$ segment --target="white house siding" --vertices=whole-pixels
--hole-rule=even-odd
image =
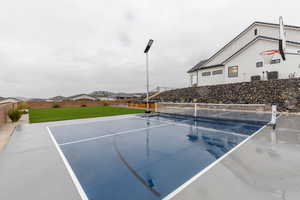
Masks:
[[[263,36],[270,37],[278,39],[279,37],[279,26],[271,25],[258,24],[254,24],[246,33],[236,40],[234,41],[226,48],[221,53],[217,55],[207,63],[206,62],[205,66],[208,66],[222,63],[223,61],[232,55],[232,54],[240,49],[255,38],[255,37],[259,36]],[[300,31],[299,27],[298,29],[286,27],[287,40],[290,41],[300,42]],[[257,35],[253,34],[255,29],[257,29]],[[273,49],[278,49],[278,44],[277,46]]]
[[[251,81],[251,76],[260,75],[263,79],[263,72],[268,71],[278,71],[278,78],[281,79],[289,78],[289,74],[295,72],[296,77],[300,77],[300,67],[299,69],[300,61],[300,56],[287,55],[287,61],[283,61],[278,53],[274,55],[273,59],[281,59],[281,62],[278,64],[273,64],[269,66],[265,66],[257,68],[256,66],[256,62],[263,61],[263,58],[259,54],[261,51],[274,48],[275,50],[279,43],[275,41],[265,40],[258,40],[244,51],[229,61],[225,65],[225,74],[224,83],[231,83]],[[228,67],[237,65],[239,69],[238,72],[238,77],[234,78],[228,78]],[[295,47],[288,45],[288,48],[295,48]]]
[[[279,26],[275,26],[258,24],[257,26],[258,34],[264,36],[275,38],[279,38]],[[287,40],[290,41],[300,42],[300,31],[299,27],[298,29],[286,27],[285,30],[286,30]]]
[[[190,83],[192,87],[193,85],[198,83],[198,78],[197,71],[195,72],[189,73],[190,79]]]
[[[220,84],[224,83],[224,76],[226,73],[224,69],[224,67],[216,67],[207,69],[199,70],[198,73],[198,85],[213,85]],[[213,71],[217,71],[215,70],[223,70],[223,73],[221,74],[213,75]],[[201,76],[203,75],[201,74],[206,72],[210,72],[211,75],[209,76]]]
[[[236,40],[234,41],[226,48],[219,54],[217,55],[211,60],[207,63],[204,65],[207,66],[223,63],[222,62],[229,57],[235,52],[236,52],[251,41],[256,37],[259,36],[254,34],[254,31],[257,27],[257,25],[253,25],[246,33]]]

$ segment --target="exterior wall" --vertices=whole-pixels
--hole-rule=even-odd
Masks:
[[[278,44],[277,42],[268,40],[261,40],[263,39],[257,41],[245,50],[235,57],[226,63],[222,75],[213,75],[205,77],[201,76],[203,72],[211,71],[211,72],[217,69],[222,69],[220,68],[213,68],[201,70],[198,71],[198,86],[211,85],[224,84],[231,83],[244,82],[251,81],[251,76],[260,75],[262,80],[267,80],[266,72],[274,71],[278,71],[278,79],[287,79],[291,73],[295,73],[295,77],[300,77],[300,56],[294,55],[286,55],[287,60],[283,61],[278,53],[274,55],[273,59],[281,59],[280,63],[276,64],[273,64],[269,66],[265,66],[257,68],[256,66],[256,62],[263,61],[263,58],[258,54],[262,51],[272,49],[276,49]],[[228,68],[232,66],[238,66],[238,77],[228,77]],[[296,47],[291,45],[287,45],[288,48],[293,49],[299,49],[300,47]]]
[[[260,24],[256,24],[250,28],[246,33],[235,41],[228,47],[222,52],[205,65],[207,66],[222,63],[222,62],[233,54],[244,46],[251,41],[256,37],[260,35],[261,36],[265,36],[275,38],[279,38],[279,26],[264,25]],[[287,40],[290,41],[300,42],[300,29],[290,28],[286,27],[285,29],[287,34]],[[254,35],[254,30],[257,29],[258,33],[257,35]],[[275,49],[279,49],[277,45]]]
[[[198,72],[197,71],[195,72],[189,73],[190,79],[190,86],[197,85],[198,85]]]
[[[296,77],[300,77],[300,67],[299,69],[300,61],[300,56],[290,55],[287,56],[287,61],[283,61],[278,53],[274,55],[273,59],[280,59],[281,61],[280,63],[262,67],[256,68],[256,62],[263,61],[263,58],[258,54],[264,50],[272,49],[276,49],[278,42],[263,40],[259,40],[253,44],[239,55],[235,57],[231,60],[225,65],[225,74],[224,83],[229,83],[244,82],[251,81],[251,76],[260,75],[262,80],[266,80],[267,79],[266,75],[266,71],[270,72],[271,71],[278,71],[278,79],[285,79],[289,78],[290,73],[295,73]],[[238,66],[239,68],[238,73],[238,77],[234,78],[228,77],[228,66]],[[290,46],[288,44],[288,48],[296,48],[291,46]]]
[[[260,35],[275,38],[279,38],[279,26],[262,25],[258,25],[257,28],[259,36]],[[285,27],[286,35],[288,41],[291,41],[300,42],[300,29],[298,28],[299,29]]]
[[[223,84],[226,74],[226,70],[225,72],[224,67],[214,67],[216,68],[212,68],[201,70],[198,71],[198,85],[208,85]],[[212,75],[212,72],[216,70],[223,70],[223,73],[221,74],[216,75]],[[211,72],[211,75],[209,76],[202,76],[203,71],[204,72]]]
[[[214,58],[209,62],[205,65],[208,66],[218,64],[220,64],[229,57],[240,49],[255,38],[256,37],[259,35],[254,35],[254,31],[257,27],[257,25],[253,25],[248,31],[248,32],[243,35],[235,41],[222,52]]]

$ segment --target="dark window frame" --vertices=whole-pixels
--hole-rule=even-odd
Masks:
[[[271,64],[277,64],[281,63],[281,59],[273,59],[271,62]]]
[[[258,28],[254,29],[254,35],[256,36],[258,33],[258,29],[256,29]]]
[[[223,69],[218,69],[220,70],[216,70],[212,71],[212,75],[218,75],[223,74]]]
[[[258,68],[263,67],[263,62],[261,61],[257,62],[256,63],[256,67]]]
[[[208,72],[203,72],[202,71],[201,76],[211,76],[211,71],[206,71]]]
[[[236,66],[232,66],[228,67],[228,77],[230,78],[234,78],[238,77],[238,72],[239,68],[237,64]],[[230,72],[230,69],[232,69],[235,68],[237,69],[237,72]]]

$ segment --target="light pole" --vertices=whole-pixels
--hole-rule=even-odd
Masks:
[[[151,38],[148,42],[148,43],[144,51],[144,52],[146,55],[146,77],[147,91],[147,95],[146,99],[147,103],[147,111],[145,112],[149,113],[150,112],[149,107],[149,68],[148,53],[150,49],[150,48],[154,41]]]

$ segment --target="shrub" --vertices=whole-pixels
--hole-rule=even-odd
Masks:
[[[60,105],[56,104],[55,104],[51,107],[54,108],[60,108]]]
[[[17,110],[24,110],[29,108],[27,107],[29,107],[27,103],[23,102],[22,101],[19,105],[18,103]]]
[[[110,104],[108,102],[104,101],[103,104],[103,106],[109,106]]]
[[[9,109],[8,115],[12,122],[16,122],[19,121],[20,117],[21,119],[22,114],[20,110],[18,109],[11,109],[10,111]]]
[[[81,107],[86,107],[86,105],[81,105]]]

